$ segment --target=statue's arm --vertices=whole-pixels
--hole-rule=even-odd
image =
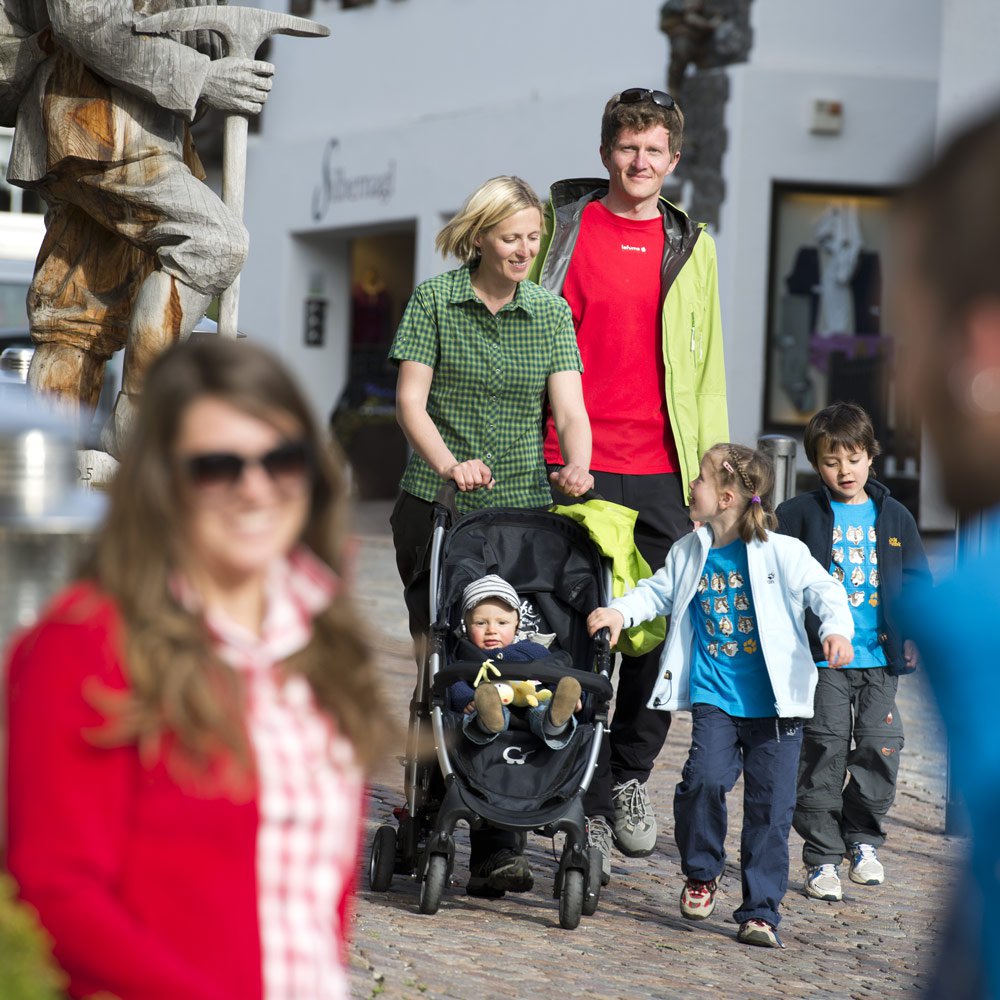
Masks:
[[[193,119],[211,63],[210,57],[168,37],[136,34],[133,29],[135,17],[133,3],[125,0],[46,0],[53,33],[60,46],[72,52],[90,69],[105,80],[189,120]]]

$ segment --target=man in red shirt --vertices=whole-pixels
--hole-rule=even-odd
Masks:
[[[717,442],[729,440],[714,242],[702,227],[660,196],[661,185],[679,163],[684,117],[673,97],[661,91],[633,88],[614,95],[603,112],[600,154],[609,179],[559,181],[551,188],[546,245],[538,255],[532,278],[569,301],[584,367],[583,388],[592,428],[595,489],[607,499],[637,510],[635,544],[654,570],[663,564],[672,543],[692,528],[687,513],[687,483],[696,477],[701,455]],[[628,856],[645,856],[653,851],[658,829],[644,786],[669,729],[670,713],[646,708],[657,673],[661,646],[639,657],[623,657],[608,755],[600,763],[587,798],[590,838],[604,854],[604,883],[609,880],[611,839]],[[563,464],[551,417],[546,428],[545,457],[551,467]]]

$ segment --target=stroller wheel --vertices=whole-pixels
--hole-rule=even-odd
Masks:
[[[439,907],[447,879],[448,871],[448,858],[444,855],[434,854],[429,859],[424,878],[421,884],[419,902],[419,913],[431,915],[436,913]]]
[[[577,928],[580,922],[584,899],[584,873],[576,869],[567,869],[564,874],[562,888],[559,901],[559,915],[561,927],[571,930]]]
[[[389,825],[382,825],[377,829],[372,841],[369,869],[369,886],[373,891],[384,892],[389,889],[395,868],[396,856],[396,832],[394,827]]]
[[[583,915],[592,916],[598,908],[601,888],[602,864],[602,856],[599,848],[591,847],[588,851],[588,870],[582,909]]]

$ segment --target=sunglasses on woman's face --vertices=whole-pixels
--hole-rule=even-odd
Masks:
[[[629,88],[619,94],[616,104],[629,104],[638,103],[644,100],[650,100],[655,104],[667,110],[673,109],[676,105],[674,98],[668,93],[658,90],[652,90],[644,88]]]
[[[277,487],[298,487],[311,471],[311,451],[306,441],[288,441],[259,456],[246,456],[231,452],[201,453],[183,456],[181,461],[191,485],[200,491],[220,491],[232,489],[238,484],[248,467],[260,466]]]

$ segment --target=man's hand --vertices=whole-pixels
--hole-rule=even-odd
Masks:
[[[555,487],[567,496],[574,497],[581,496],[594,487],[594,479],[588,470],[576,465],[568,464],[550,474],[550,480]]]
[[[920,665],[921,659],[919,650],[916,644],[911,639],[906,639],[903,646],[905,667],[910,670],[917,670]]]
[[[201,99],[210,106],[228,112],[252,115],[260,113],[271,89],[274,66],[267,62],[236,57],[225,57],[211,62],[202,90]]]
[[[854,651],[851,642],[843,636],[836,634],[830,634],[823,642],[824,655],[830,668],[838,668],[850,664],[854,657]]]
[[[454,464],[443,474],[446,480],[453,479],[461,492],[473,491],[483,487],[492,489],[494,482],[491,471],[483,462],[477,459]]]
[[[590,613],[587,620],[588,633],[592,636],[602,628],[607,627],[610,631],[610,643],[613,647],[617,642],[621,631],[624,625],[624,617],[620,611],[609,608],[599,607]]]

